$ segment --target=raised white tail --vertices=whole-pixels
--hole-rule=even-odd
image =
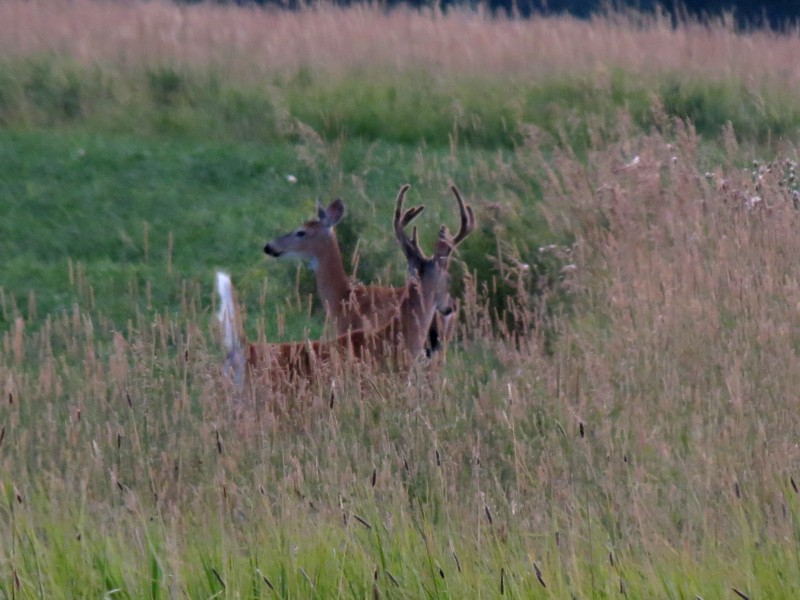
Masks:
[[[216,285],[220,298],[220,305],[217,317],[220,324],[223,346],[226,351],[225,372],[235,383],[239,388],[243,384],[244,374],[244,357],[238,333],[238,325],[236,317],[236,310],[230,275],[219,270],[216,274]]]
[[[235,306],[230,277],[226,272],[218,271],[216,277],[217,290],[220,297],[220,305],[217,317],[220,324],[223,340],[223,345],[228,352],[239,346],[239,341],[236,323]]]

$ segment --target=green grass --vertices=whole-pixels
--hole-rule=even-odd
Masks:
[[[232,270],[238,288],[251,303],[266,279],[268,292],[258,309],[287,308],[283,299],[294,294],[297,262],[268,260],[261,251],[266,241],[293,228],[314,214],[314,199],[343,196],[351,213],[338,230],[347,258],[360,243],[359,274],[367,280],[383,277],[398,281],[403,274],[400,263],[387,242],[393,196],[400,182],[415,181],[414,202],[430,194],[442,198],[448,179],[460,181],[472,162],[484,159],[480,152],[465,150],[447,173],[438,173],[435,181],[424,181],[428,174],[414,175],[416,155],[412,149],[398,144],[352,142],[314,147],[308,145],[243,143],[140,137],[82,132],[6,131],[0,138],[0,178],[6,200],[0,209],[0,250],[7,258],[3,285],[7,306],[3,319],[7,324],[15,317],[12,305],[33,322],[85,302],[120,326],[135,311],[176,313],[184,286],[207,288],[209,301],[215,268]],[[428,211],[454,226],[454,211],[445,201],[437,201]],[[309,272],[304,271],[299,293],[304,296],[314,291]],[[449,152],[433,150],[428,155],[431,161],[447,160]],[[28,295],[34,296],[36,311],[30,314]],[[294,175],[299,183],[288,182],[287,175]]]
[[[793,137],[800,121],[792,93],[769,81],[757,86],[731,78],[701,78],[672,73],[642,78],[617,67],[600,74],[563,74],[528,81],[489,75],[437,77],[425,69],[380,73],[367,69],[352,69],[337,76],[303,67],[291,76],[274,75],[269,81],[235,82],[219,67],[194,68],[164,65],[123,72],[100,66],[89,67],[51,56],[0,61],[0,123],[17,130],[20,126],[76,126],[109,132],[264,143],[296,141],[304,134],[295,126],[299,120],[328,141],[344,137],[400,144],[426,143],[438,148],[456,142],[486,149],[512,148],[524,138],[518,124],[535,125],[550,136],[542,141],[550,147],[567,144],[580,152],[590,147],[589,130],[614,130],[618,111],[627,110],[643,130],[655,125],[651,108],[653,97],[660,97],[665,116],[691,120],[702,135],[715,137],[729,121],[740,135],[763,144],[773,138]]]
[[[399,142],[340,138],[330,141],[307,135],[305,140],[245,141],[91,131],[73,126],[51,130],[7,130],[0,135],[0,179],[6,201],[0,209],[0,249],[7,258],[7,274],[3,279],[4,310],[0,317],[7,325],[20,313],[31,325],[80,303],[108,319],[110,328],[123,328],[130,315],[176,314],[186,290],[208,290],[199,310],[207,310],[212,294],[213,271],[219,268],[231,271],[242,302],[250,309],[249,331],[255,336],[255,315],[268,315],[266,325],[270,339],[297,339],[309,324],[307,307],[314,290],[312,275],[296,261],[275,261],[263,255],[265,241],[292,229],[314,214],[314,200],[342,196],[350,213],[337,230],[348,262],[358,250],[358,276],[366,281],[402,282],[403,266],[390,241],[389,226],[395,191],[403,181],[413,183],[411,201],[429,205],[421,232],[430,234],[438,223],[456,224],[453,204],[446,187],[452,182],[469,184],[471,201],[480,189],[491,190],[516,178],[512,152],[460,146],[419,150]],[[496,236],[508,229],[503,223],[492,223],[491,216],[463,256],[472,269],[489,270],[485,251],[496,254]],[[540,216],[531,210],[517,225],[515,234],[533,262],[537,243],[550,241]],[[288,314],[287,332],[277,330],[274,319],[277,309]],[[319,333],[322,319],[315,299],[311,333]],[[520,193],[537,193],[533,184],[515,182]],[[524,200],[516,194],[507,201],[519,206]],[[494,165],[507,172],[493,173]]]

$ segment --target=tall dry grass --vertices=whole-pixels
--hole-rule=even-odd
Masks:
[[[535,145],[518,148],[520,162],[543,174],[544,206],[553,228],[575,240],[555,289],[571,297],[571,313],[539,312],[520,298],[520,319],[535,325],[524,338],[496,331],[480,292],[481,283],[467,280],[460,337],[442,366],[399,375],[377,371],[318,381],[285,397],[264,397],[241,414],[220,377],[221,356],[208,323],[191,310],[183,318],[132,319],[126,331],[105,331],[92,314],[79,310],[54,318],[39,332],[6,331],[0,353],[2,389],[0,462],[10,510],[41,556],[54,560],[52,543],[31,524],[49,521],[106,544],[103,557],[122,566],[110,578],[131,590],[147,579],[152,555],[169,575],[173,591],[194,593],[213,567],[229,589],[244,589],[253,572],[287,579],[288,590],[303,590],[311,582],[332,593],[360,595],[337,585],[355,580],[414,595],[439,584],[454,594],[497,590],[498,581],[521,594],[537,593],[543,583],[556,595],[627,592],[639,596],[725,595],[733,587],[747,594],[779,597],[800,586],[796,557],[800,418],[797,409],[800,296],[796,152],[788,147],[782,160],[743,169],[730,162],[707,174],[698,164],[698,139],[690,126],[662,120],[662,129],[647,135],[619,133],[619,143],[590,155],[586,163],[566,153],[545,161]],[[23,550],[9,551],[15,533],[5,530],[0,562],[32,581],[41,578]],[[523,282],[528,272],[511,261],[505,276]],[[275,405],[303,406],[289,418]],[[90,552],[79,570],[96,573]],[[736,154],[731,132],[721,143]]]
[[[800,39],[794,31],[784,36],[761,30],[738,34],[724,19],[705,24],[689,21],[674,28],[667,17],[617,14],[584,21],[563,16],[520,20],[489,16],[486,12],[451,9],[445,13],[398,8],[390,11],[377,7],[361,5],[346,9],[321,5],[294,12],[209,4],[187,6],[161,2],[94,2],[87,0],[65,3],[13,0],[0,4],[0,52],[7,58],[52,53],[68,56],[83,64],[109,64],[124,67],[172,63],[177,66],[200,67],[224,65],[225,73],[247,78],[292,74],[301,68],[333,73],[360,69],[370,73],[427,70],[439,77],[489,76],[533,78],[567,74],[607,74],[609,68],[621,68],[638,76],[677,72],[694,78],[737,79],[754,86],[773,79],[796,90],[800,81],[800,70],[795,59],[800,52]]]
[[[631,139],[592,155],[588,168],[567,156],[559,158],[549,173],[550,185],[546,203],[555,226],[576,234],[578,300],[573,321],[564,329],[556,359],[564,375],[558,391],[577,417],[589,423],[608,462],[602,467],[621,520],[634,519],[642,539],[664,539],[697,549],[713,538],[726,552],[726,533],[738,517],[760,523],[752,532],[757,541],[792,539],[793,488],[800,465],[797,368],[800,313],[798,214],[797,151],[791,147],[775,162],[739,169],[727,163],[708,173],[697,168],[699,140],[691,127],[679,122],[665,126],[666,131]],[[722,142],[734,156],[736,142],[730,130]]]

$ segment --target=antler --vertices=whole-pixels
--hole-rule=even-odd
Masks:
[[[401,246],[408,257],[413,257],[422,260],[426,259],[424,254],[419,246],[417,232],[417,227],[413,228],[410,240],[404,230],[404,228],[425,209],[424,205],[410,208],[403,212],[403,206],[405,195],[410,187],[410,184],[404,184],[400,189],[397,197],[394,218],[394,226],[396,237]]]
[[[473,211],[470,205],[465,205],[459,191],[455,185],[450,185],[451,189],[456,199],[458,204],[461,222],[460,229],[452,241],[452,246],[455,247],[469,235],[475,229],[475,221]]]

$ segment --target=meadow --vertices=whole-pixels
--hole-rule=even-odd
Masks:
[[[800,226],[798,33],[736,30],[727,21],[671,23],[663,17],[613,13],[584,22],[564,17],[515,21],[476,11],[309,8],[294,12],[205,4],[7,1],[0,10],[0,597],[249,597],[795,598],[800,590],[800,372],[794,369],[800,348]],[[324,319],[309,270],[295,261],[267,258],[262,245],[314,215],[315,201],[343,197],[349,211],[337,229],[348,267],[361,281],[403,282],[405,267],[390,229],[394,196],[402,183],[410,183],[409,203],[426,203],[419,234],[427,251],[439,224],[458,225],[448,185],[455,182],[475,209],[479,229],[463,243],[451,271],[461,307],[458,329],[442,357],[402,373],[356,369],[241,404],[223,375],[212,277],[219,267],[231,272],[249,339],[295,340],[324,334]]]

